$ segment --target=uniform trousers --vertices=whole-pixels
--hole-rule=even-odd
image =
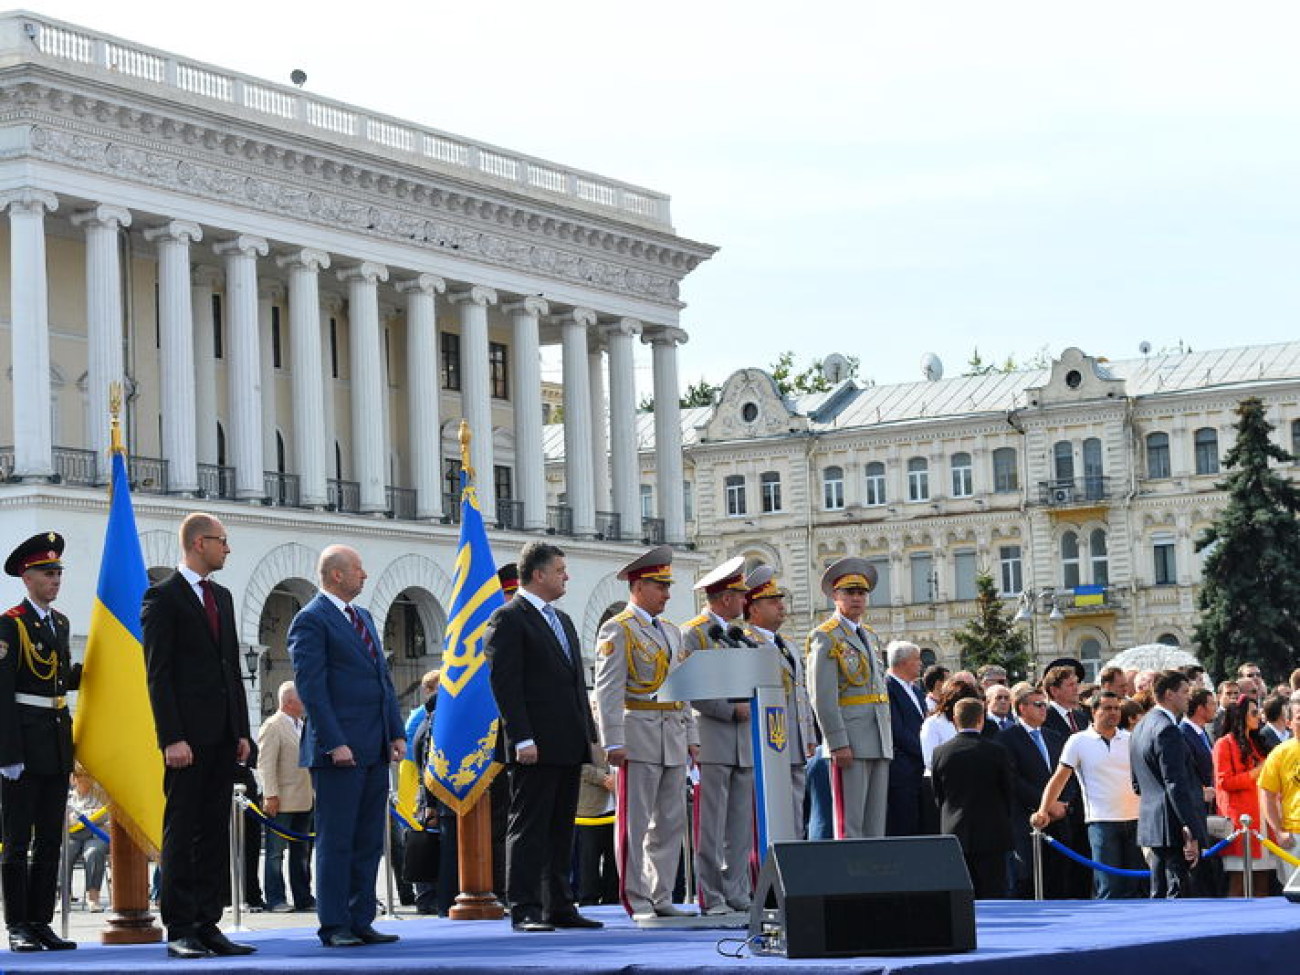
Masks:
[[[737,910],[748,910],[752,896],[750,859],[754,840],[754,768],[717,763],[701,763],[699,767],[695,854],[697,891],[700,907],[704,910],[726,904]]]
[[[887,814],[889,759],[864,759],[854,758],[848,768],[842,769],[831,759],[831,780],[835,819],[835,838],[881,837],[885,835]]]
[[[69,777],[64,773],[40,774],[25,770],[17,780],[4,779],[0,792],[3,814],[3,852],[0,856],[0,878],[3,888],[5,919],[7,925],[29,922],[49,924],[53,920]]]
[[[621,900],[630,914],[642,913],[671,902],[671,894],[682,852],[686,823],[685,781],[686,767],[627,760],[618,772],[618,804],[616,850],[619,869]]]
[[[805,800],[806,784],[806,771],[804,765],[800,764],[790,766],[791,778],[791,792],[793,811],[793,820],[795,831],[795,838],[800,839],[805,838],[806,832]]]

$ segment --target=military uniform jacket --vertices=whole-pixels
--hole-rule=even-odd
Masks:
[[[855,629],[838,615],[834,615],[810,632],[808,639],[808,671],[811,703],[829,749],[851,747],[855,759],[891,759],[893,754],[892,734],[884,665],[880,655],[878,637],[863,625]]]
[[[684,703],[659,700],[658,689],[670,671],[685,659],[680,631],[672,624],[661,620],[659,628],[645,622],[631,605],[602,625],[598,635],[595,669],[595,688],[601,745],[606,749],[623,748],[629,760],[671,766],[683,766],[689,763],[688,746],[700,744],[691,708]]]
[[[726,699],[702,699],[692,701],[700,739],[699,762],[749,768],[753,766],[753,746],[750,720],[738,721],[734,719],[734,703]],[[719,623],[716,617],[706,612],[684,624],[682,640],[685,656],[723,646],[709,637],[708,630]]]
[[[801,768],[806,764],[806,748],[816,743],[815,724],[807,688],[805,670],[798,651],[787,643],[783,651],[773,640],[749,625],[745,625],[744,629],[748,638],[762,647],[770,647],[777,653],[781,668],[783,686],[785,693],[786,721],[789,735],[789,754],[790,764]]]
[[[45,622],[29,601],[25,600],[0,617],[0,766],[20,764],[35,774],[70,774],[73,767],[72,721],[67,707],[52,708],[15,703],[15,694],[35,695],[44,698],[60,697],[79,686],[81,666],[71,664],[69,648],[70,625],[67,617],[52,608]]]

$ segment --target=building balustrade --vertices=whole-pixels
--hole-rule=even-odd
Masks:
[[[567,505],[547,505],[547,533],[568,536],[573,536],[573,512],[571,507]]]
[[[417,493],[415,489],[390,486],[386,486],[387,513],[388,517],[400,520],[414,520],[416,516],[417,502]]]
[[[1110,478],[1105,476],[1086,476],[1082,478],[1068,479],[1055,479],[1038,483],[1040,504],[1050,507],[1064,507],[1089,504],[1107,500],[1111,497]]]
[[[642,543],[648,545],[661,545],[665,543],[665,524],[663,518],[650,518],[642,517]]]
[[[198,479],[200,496],[219,499],[233,499],[235,495],[235,469],[231,466],[223,466],[199,463],[198,468]]]
[[[299,475],[270,471],[264,471],[265,496],[276,506],[300,507],[300,480]]]
[[[496,498],[496,527],[500,530],[522,531],[524,527],[524,502],[506,498]]]
[[[128,477],[133,491],[141,493],[164,494],[169,492],[168,473],[168,463],[165,459],[132,455],[128,455],[127,460]]]
[[[598,510],[595,514],[596,537],[603,540],[618,541],[622,539],[621,524],[621,518],[618,513]]]
[[[360,483],[356,481],[333,479],[328,479],[327,484],[327,496],[332,510],[345,513],[360,513]]]

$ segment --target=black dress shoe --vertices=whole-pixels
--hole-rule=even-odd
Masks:
[[[14,952],[34,952],[42,950],[42,944],[33,932],[24,924],[15,924],[8,929],[8,941],[10,950]]]
[[[600,929],[604,927],[603,922],[582,915],[575,911],[570,913],[550,917],[549,922],[555,929]]]
[[[31,922],[26,926],[31,935],[37,939],[42,947],[48,950],[71,950],[77,948],[77,943],[63,938],[56,934],[47,923]]]
[[[547,932],[555,930],[555,926],[549,922],[542,920],[538,915],[521,915],[512,919],[512,929],[519,932]]]
[[[251,954],[256,952],[256,947],[246,944],[234,942],[228,939],[223,933],[217,931],[198,935],[198,940],[213,954],[219,956],[234,956]]]
[[[322,944],[328,948],[342,948],[363,946],[365,942],[359,937],[350,931],[337,931],[321,936]]]
[[[400,940],[399,935],[387,933],[382,933],[372,927],[364,929],[358,930],[353,933],[366,945],[395,943]]]
[[[190,936],[176,939],[168,942],[167,953],[169,957],[183,959],[195,959],[209,957],[215,954],[196,937]]]

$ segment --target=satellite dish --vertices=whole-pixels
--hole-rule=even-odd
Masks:
[[[825,358],[821,365],[821,371],[826,380],[833,384],[838,384],[848,378],[851,370],[850,363],[846,357],[837,353],[833,353]]]
[[[1151,342],[1143,340],[1139,345],[1139,352],[1145,356],[1149,354],[1151,350]]]
[[[301,69],[294,69],[290,75],[290,79],[293,84],[301,88],[305,83],[307,79],[306,73]]]
[[[941,361],[937,355],[933,353],[926,353],[921,360],[921,366],[922,372],[926,380],[933,382],[940,380],[943,375],[943,366]]]

